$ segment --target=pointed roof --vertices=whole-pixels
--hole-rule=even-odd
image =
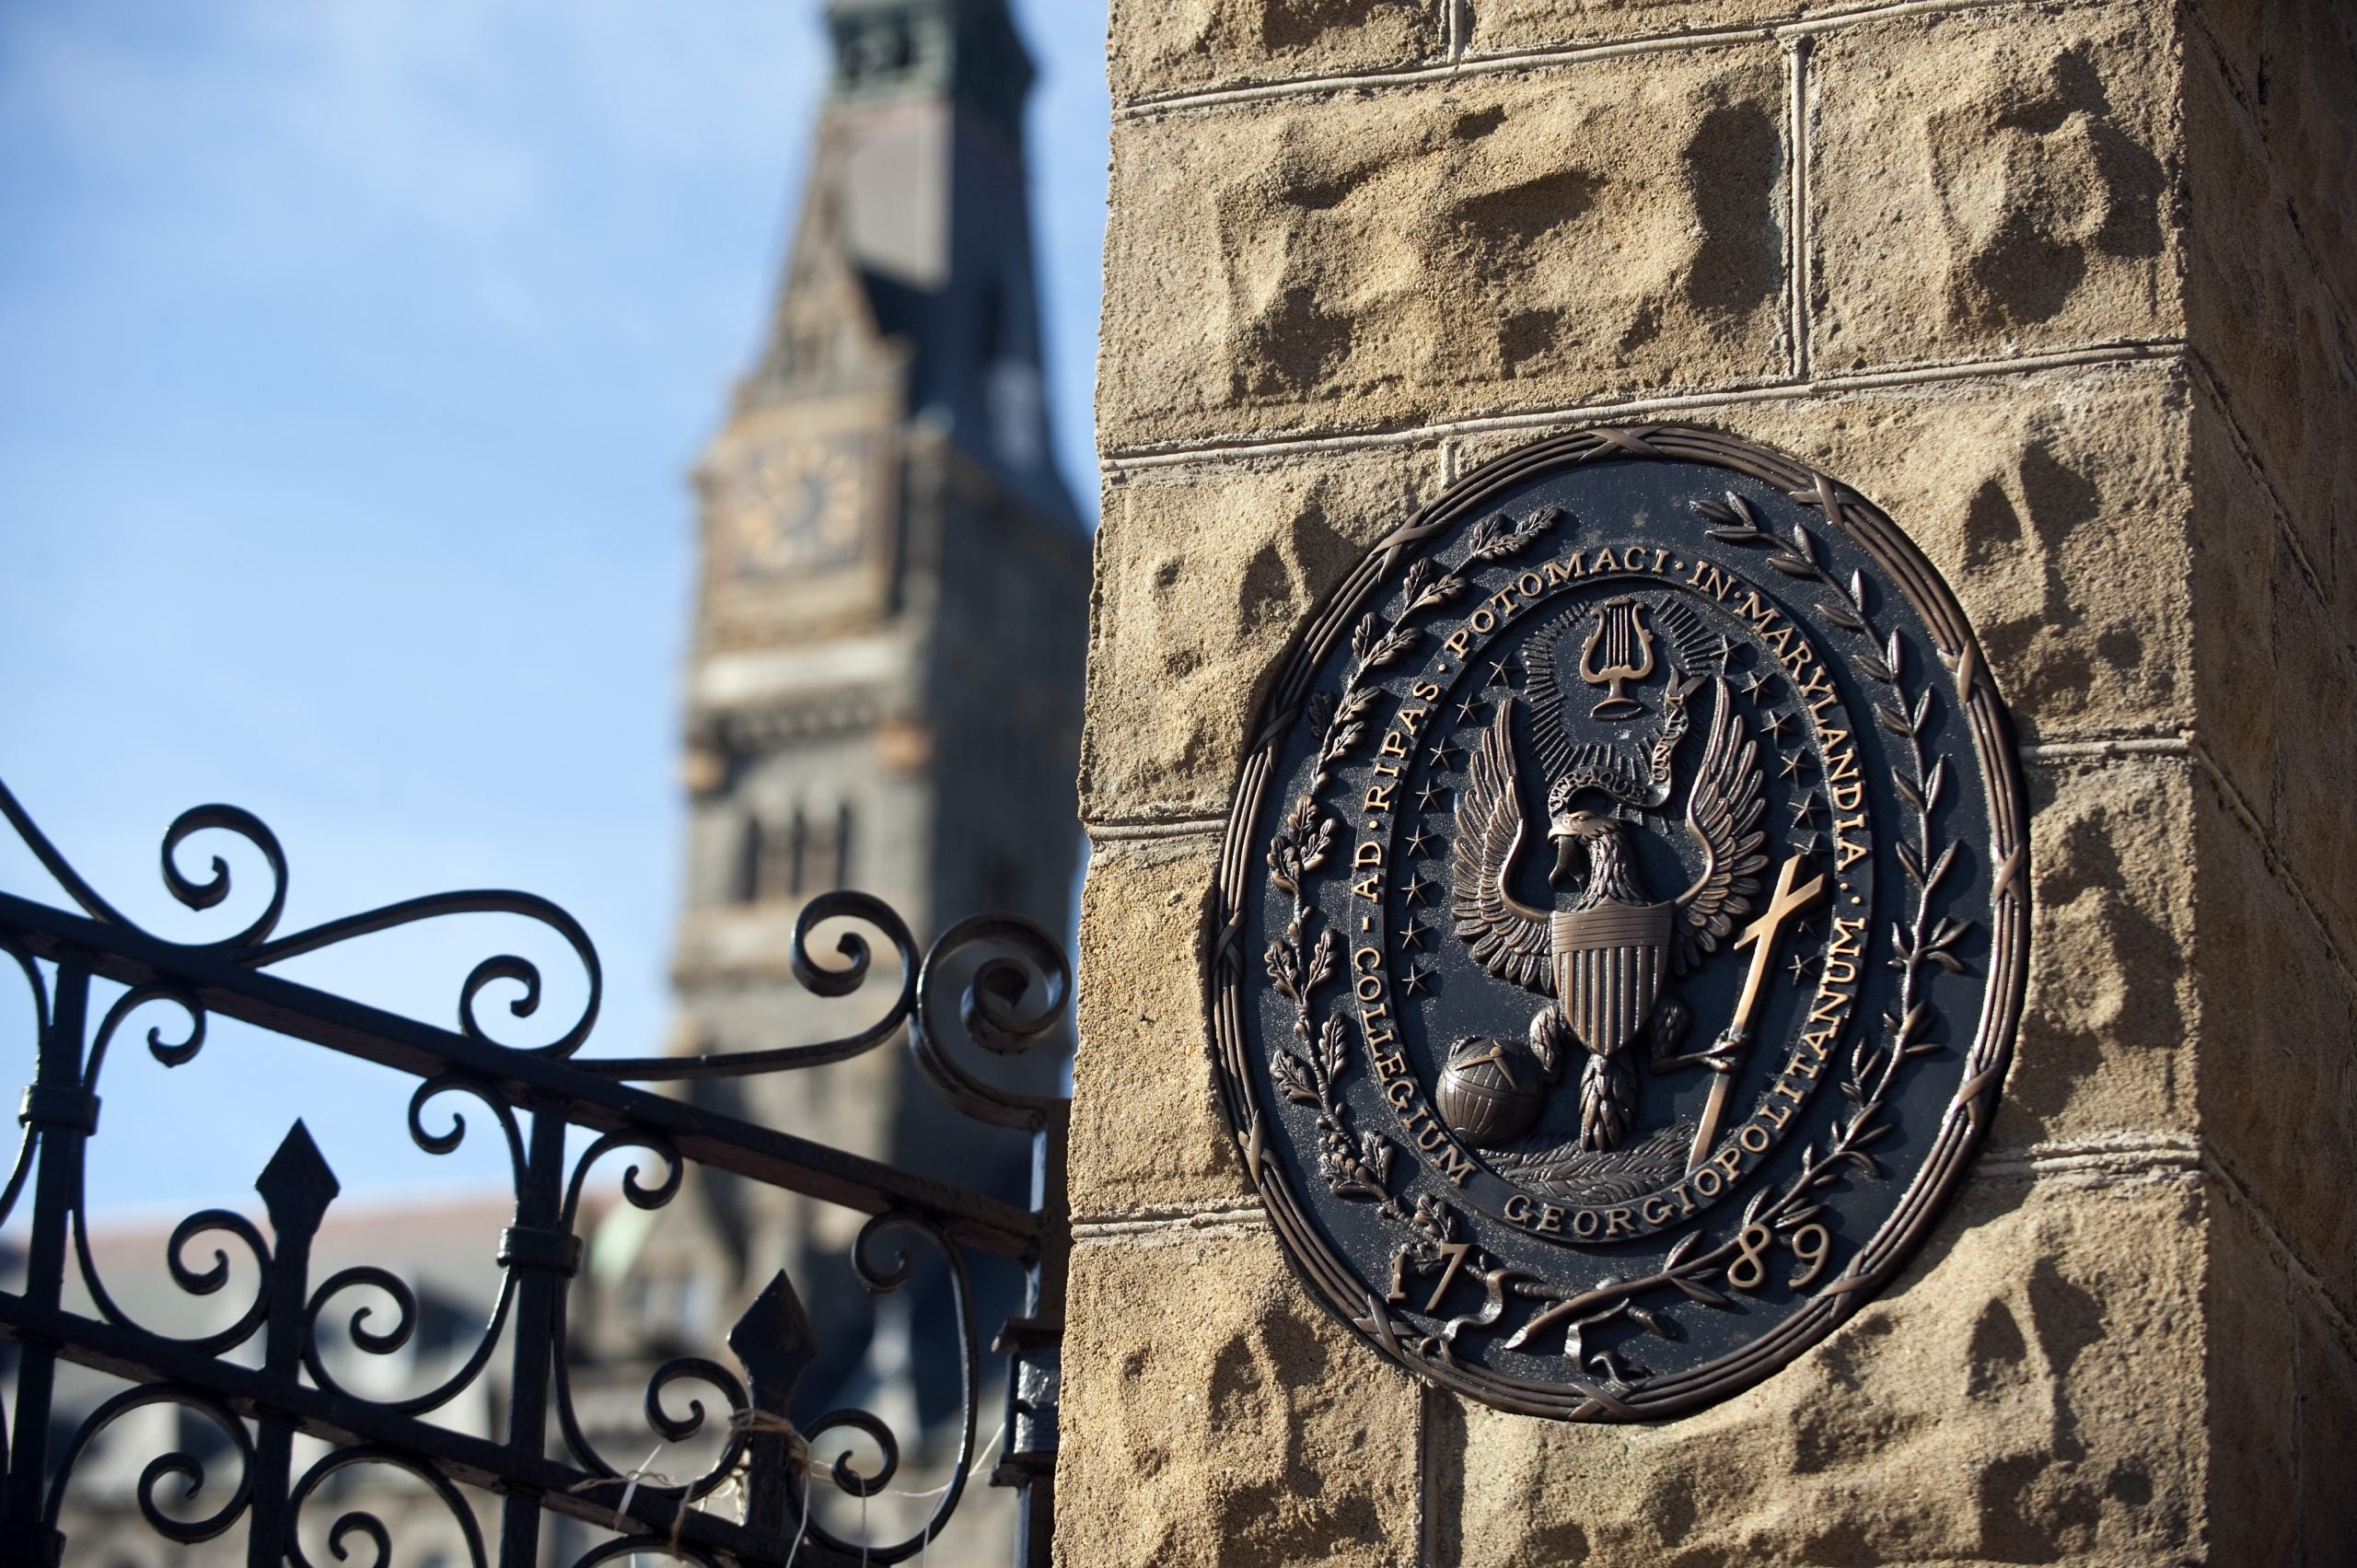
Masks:
[[[826,16],[836,55],[793,244],[762,354],[739,400],[758,402],[894,381],[909,417],[936,430],[1037,510],[1078,530],[1080,516],[1051,459],[1020,123],[1032,70],[1003,0],[832,0]]]
[[[872,281],[859,264],[847,239],[839,182],[815,172],[805,191],[801,213],[772,317],[768,341],[747,386],[772,394],[787,391],[818,391],[850,386],[869,386],[898,369],[905,356],[885,342],[893,333],[872,291]]]

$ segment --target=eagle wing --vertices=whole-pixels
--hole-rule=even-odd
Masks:
[[[1511,727],[1514,699],[1502,700],[1495,719],[1473,750],[1455,810],[1457,830],[1452,853],[1453,912],[1457,935],[1469,945],[1473,959],[1491,974],[1547,996],[1555,993],[1549,912],[1521,903],[1508,892],[1507,878],[1526,828],[1517,795]]]
[[[1706,748],[1688,800],[1687,827],[1705,855],[1702,872],[1677,900],[1684,917],[1678,935],[1678,969],[1682,972],[1697,966],[1751,909],[1759,883],[1756,875],[1768,862],[1759,852],[1765,835],[1756,828],[1765,805],[1757,742],[1748,736],[1724,678],[1714,679],[1715,701]]]

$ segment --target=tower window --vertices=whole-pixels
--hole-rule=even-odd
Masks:
[[[801,879],[794,889],[797,893],[815,893],[846,887],[850,875],[850,855],[853,815],[849,804],[839,805],[831,822],[807,820],[797,812],[797,830],[805,843]]]
[[[799,890],[807,830],[798,810],[785,825],[755,818],[749,823],[744,894],[749,900],[759,901],[785,898]]]
[[[795,819],[795,831],[801,849],[793,892],[797,894],[825,890],[836,885],[831,842],[826,835],[813,831],[812,826],[803,813],[797,809]]]
[[[848,886],[851,875],[853,815],[849,804],[842,804],[829,816],[796,807],[785,824],[768,822],[757,818],[748,819],[738,889],[741,900],[755,901],[803,897]]]
[[[743,820],[731,890],[737,901],[749,902],[761,897],[764,858],[768,835],[764,823],[758,815],[748,815]]]

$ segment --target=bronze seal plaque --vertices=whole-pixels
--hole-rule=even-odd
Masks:
[[[1378,544],[1318,615],[1271,694],[1232,808],[1213,914],[1212,1006],[1222,1090],[1240,1146],[1289,1254],[1322,1297],[1387,1353],[1442,1384],[1510,1409],[1572,1419],[1656,1419],[1747,1388],[1809,1347],[1892,1276],[1957,1185],[1995,1101],[2021,1003],[2027,932],[2025,798],[2006,718],[1968,624],[1945,584],[1891,521],[1852,491],[1790,459],[1704,429],[1595,429],[1546,441],[1483,467]]]

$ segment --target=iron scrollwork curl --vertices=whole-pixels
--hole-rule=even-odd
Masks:
[[[180,873],[174,856],[182,843],[197,831],[216,828],[233,831],[254,844],[273,869],[273,886],[262,917],[224,941],[192,946],[221,947],[243,946],[267,935],[283,912],[287,877],[286,860],[273,832],[250,814],[231,806],[204,806],[181,813],[167,830],[161,851],[163,877],[168,890],[183,906],[200,912],[215,907],[226,898],[231,887],[228,866],[218,855],[213,859],[211,876],[201,883]],[[55,847],[5,784],[0,781],[0,811],[43,868],[83,912],[101,923],[134,930],[141,930],[104,899]]]
[[[940,1255],[948,1272],[959,1344],[960,1401],[958,1449],[950,1474],[932,1514],[914,1534],[896,1543],[878,1545],[850,1541],[832,1533],[810,1513],[806,1481],[800,1525],[811,1537],[837,1551],[881,1565],[901,1562],[923,1551],[954,1514],[970,1477],[975,1455],[975,1432],[980,1368],[969,1271],[961,1251],[938,1227],[916,1214],[896,1211],[873,1216],[861,1229],[850,1251],[853,1270],[863,1287],[878,1295],[901,1290],[914,1273],[907,1254],[900,1252],[889,1268],[878,1267],[869,1255],[877,1237],[889,1228],[913,1231]],[[886,1490],[897,1475],[900,1465],[900,1446],[888,1425],[865,1410],[838,1409],[819,1417],[807,1432],[814,1466],[819,1445],[830,1432],[857,1431],[877,1446],[880,1456],[874,1470],[863,1473],[851,1463],[851,1449],[839,1453],[828,1467],[830,1481],[843,1493],[865,1500]]]
[[[36,1043],[46,1035],[50,1027],[51,1008],[47,983],[33,958],[13,943],[0,942],[0,950],[13,959],[26,981],[31,997]],[[0,1186],[0,1225],[5,1225],[13,1211],[31,1167],[31,1156],[39,1130],[29,1121],[25,1121],[5,1184]],[[5,794],[5,785],[0,785],[0,794]]]
[[[568,1234],[576,1235],[580,1203],[589,1171],[604,1156],[626,1148],[654,1156],[664,1163],[662,1179],[651,1187],[640,1182],[640,1167],[635,1162],[624,1169],[621,1186],[626,1202],[650,1212],[667,1206],[682,1188],[686,1163],[668,1142],[644,1133],[619,1131],[597,1139],[575,1162],[563,1202],[561,1225]],[[702,1430],[709,1416],[702,1400],[691,1399],[684,1415],[674,1414],[664,1403],[664,1391],[681,1382],[701,1382],[718,1391],[730,1411],[747,1409],[750,1403],[742,1381],[726,1367],[705,1357],[685,1356],[667,1360],[651,1375],[642,1404],[649,1429],[668,1444],[687,1441]],[[617,1467],[589,1441],[576,1413],[569,1361],[564,1354],[569,1291],[559,1295],[552,1372],[560,1429],[576,1462],[597,1478],[621,1483],[634,1475]],[[640,1490],[674,1497],[682,1504],[717,1490],[736,1468],[746,1447],[745,1434],[733,1429],[718,1458],[700,1474],[687,1481],[640,1482]]]
[[[418,1324],[418,1301],[413,1288],[391,1272],[370,1265],[356,1265],[333,1273],[318,1286],[306,1305],[300,1347],[303,1363],[319,1387],[343,1396],[404,1414],[421,1414],[439,1408],[477,1382],[495,1351],[514,1302],[516,1281],[513,1271],[504,1271],[500,1290],[475,1346],[461,1365],[433,1388],[399,1400],[372,1400],[349,1388],[331,1373],[319,1350],[319,1329],[332,1298],[349,1290],[373,1288],[391,1298],[397,1314],[391,1329],[375,1330],[366,1326],[374,1307],[358,1306],[348,1321],[347,1333],[354,1347],[368,1355],[392,1355],[407,1345]],[[448,1130],[435,1133],[424,1125],[424,1113],[427,1104],[447,1094],[464,1094],[477,1099],[491,1111],[504,1133],[515,1191],[522,1191],[527,1160],[521,1132],[514,1114],[493,1086],[469,1074],[452,1073],[425,1079],[413,1090],[407,1111],[407,1128],[413,1144],[428,1154],[444,1156],[460,1147],[469,1128],[464,1115],[453,1109]]]
[[[327,923],[250,949],[240,960],[259,969],[364,935],[452,915],[490,913],[517,916],[552,930],[572,951],[583,969],[587,991],[580,1016],[554,1040],[536,1047],[507,1046],[488,1033],[475,1009],[482,993],[495,982],[511,981],[522,988],[506,1007],[512,1017],[534,1016],[541,1004],[542,983],[539,966],[516,954],[498,954],[478,961],[462,982],[457,1010],[459,1030],[467,1039],[540,1056],[570,1058],[588,1038],[602,1005],[602,965],[586,929],[563,907],[535,895],[506,889],[474,889],[416,898]]]
[[[313,1568],[296,1525],[354,1466],[392,1465],[437,1494],[481,1568],[486,1546],[460,1482],[499,1490],[505,1558],[535,1561],[542,1510],[595,1517],[610,1506],[620,1538],[589,1549],[583,1568],[644,1552],[700,1563],[899,1562],[919,1555],[952,1516],[972,1477],[980,1359],[966,1248],[1020,1262],[1030,1275],[1021,1348],[1028,1390],[1053,1362],[1067,1237],[1052,1194],[1026,1209],[842,1152],[821,1153],[733,1117],[623,1086],[638,1081],[745,1076],[841,1062],[875,1051],[905,1028],[921,1069],[958,1108],[985,1122],[1035,1130],[1039,1169],[1060,1168],[1061,1102],[999,1089],[950,1057],[954,1035],[1003,1056],[1049,1039],[1071,1002],[1071,970],[1044,929],[1013,916],[960,921],[926,950],[881,900],[844,890],[809,900],[795,921],[790,966],[805,990],[820,999],[852,997],[896,960],[890,993],[865,1027],[833,1040],[706,1057],[590,1060],[578,1056],[598,1015],[603,975],[587,934],[558,906],[522,893],[472,890],[411,900],[283,935],[289,863],[275,834],[250,812],[206,805],[173,819],[159,853],[167,894],[188,911],[227,911],[237,851],[194,865],[208,832],[237,836],[266,866],[267,893],[227,935],[175,942],[130,922],[73,869],[0,784],[0,812],[68,897],[56,908],[0,890],[0,942],[31,989],[36,1044],[19,1147],[0,1196],[0,1219],[29,1206],[29,1267],[19,1293],[0,1292],[0,1335],[19,1355],[18,1409],[0,1414],[0,1539],[50,1538],[88,1448],[129,1411],[170,1402],[219,1428],[225,1443],[184,1444],[147,1463],[136,1499],[150,1526],[177,1543],[211,1539],[245,1521],[265,1549]],[[499,1295],[463,1364],[424,1392],[377,1400],[343,1386],[341,1354],[393,1355],[424,1330],[424,1284],[371,1261],[312,1278],[312,1247],[339,1183],[298,1120],[256,1181],[267,1225],[225,1208],[189,1214],[166,1241],[165,1272],[189,1297],[241,1292],[227,1326],[178,1339],[131,1318],[98,1273],[84,1179],[101,1077],[117,1038],[161,1004],[182,1016],[144,1029],[148,1055],[174,1069],[201,1054],[215,1015],[412,1076],[405,1129],[419,1150],[440,1156],[461,1147],[476,1114],[440,1102],[470,1096],[498,1122],[516,1196],[515,1220],[501,1237]],[[624,1202],[660,1210],[683,1191],[686,1150],[719,1167],[871,1215],[853,1245],[853,1274],[869,1292],[898,1292],[916,1277],[906,1251],[887,1259],[884,1230],[912,1230],[943,1259],[959,1343],[960,1415],[954,1467],[916,1534],[882,1546],[844,1539],[810,1516],[809,1437],[858,1440],[827,1460],[828,1481],[844,1498],[877,1496],[905,1471],[902,1435],[868,1410],[835,1409],[805,1434],[790,1420],[794,1385],[819,1348],[786,1276],[777,1274],[726,1337],[737,1364],[687,1354],[656,1368],[643,1396],[647,1429],[668,1444],[702,1437],[718,1457],[688,1481],[621,1469],[590,1446],[574,1408],[566,1313],[590,1168],[625,1148],[639,1154],[619,1183]],[[482,1017],[505,983],[512,1016],[531,1017],[543,1003],[541,970],[510,953],[476,962],[460,986],[454,1028],[357,1005],[266,970],[369,934],[465,912],[517,915],[553,932],[581,962],[587,987],[580,1015],[544,1045],[493,1041]],[[483,1380],[503,1347],[513,1356],[513,1401],[508,1442],[494,1451],[423,1418]],[[54,1445],[50,1371],[67,1362],[148,1380],[102,1403]],[[353,1506],[308,1539],[343,1562],[365,1541],[377,1568],[391,1561],[397,1518]],[[1043,1489],[1051,1484],[1055,1430],[1051,1402],[994,1479]],[[337,1446],[296,1478],[293,1440],[305,1434]],[[702,1504],[734,1480],[744,1484],[742,1516]],[[231,1446],[241,1467],[233,1489],[206,1478]],[[194,1519],[166,1512],[167,1481],[178,1481]],[[572,1127],[600,1132],[575,1159],[565,1149]],[[229,1239],[254,1260],[251,1301]],[[92,1307],[68,1298],[76,1268]]]
[[[210,1354],[243,1342],[259,1329],[266,1315],[271,1249],[248,1218],[226,1209],[210,1209],[187,1216],[177,1225],[166,1246],[168,1271],[176,1286],[190,1295],[212,1295],[226,1285],[230,1272],[227,1255],[216,1248],[210,1268],[190,1269],[182,1255],[187,1243],[207,1231],[233,1234],[251,1252],[259,1272],[252,1300],[232,1323],[212,1333],[188,1337],[166,1336],[192,1350]],[[82,1091],[95,1117],[98,1086],[110,1044],[126,1021],[142,1008],[159,1002],[180,1009],[189,1022],[182,1039],[168,1041],[160,1026],[147,1029],[148,1052],[168,1069],[183,1065],[197,1056],[205,1040],[206,1012],[190,987],[168,981],[152,981],[129,987],[110,1005],[94,1035],[82,1079]],[[121,1327],[143,1327],[120,1307],[102,1282],[87,1236],[87,1204],[77,1203],[73,1212],[73,1238],[82,1280],[102,1317]],[[178,878],[192,898],[218,901],[215,885],[226,886],[226,873],[216,857],[215,878],[203,884]],[[203,827],[231,825],[209,819],[187,827],[168,846]],[[199,813],[188,813],[174,826],[177,830]],[[177,877],[168,847],[165,861],[168,871]]]
[[[837,1040],[754,1051],[653,1057],[586,1059],[577,1063],[584,1070],[616,1079],[646,1082],[738,1077],[824,1065],[860,1056],[890,1040],[918,1009],[920,964],[915,940],[905,922],[882,900],[853,890],[835,890],[812,897],[797,914],[789,954],[790,971],[807,993],[830,1000],[851,995],[865,985],[875,963],[872,945],[854,929],[841,931],[834,945],[842,964],[820,964],[812,948],[819,925],[843,920],[866,925],[881,935],[899,960],[902,982],[887,1012],[863,1028]]]
[[[159,864],[167,890],[180,905],[201,913],[221,906],[233,891],[233,874],[226,858],[215,854],[203,878],[190,877],[180,865],[179,853],[195,834],[225,830],[243,840],[263,858],[272,877],[263,911],[244,926],[223,938],[174,944],[127,918],[84,879],[39,828],[4,783],[0,783],[0,811],[45,870],[89,918],[191,951],[218,956],[257,971],[367,935],[452,915],[477,913],[510,914],[552,930],[568,947],[584,970],[586,995],[580,1016],[554,1040],[536,1047],[509,1047],[540,1055],[569,1057],[587,1040],[602,1004],[602,966],[586,931],[563,908],[536,895],[507,889],[461,890],[412,899],[273,938],[284,912],[290,876],[289,861],[277,836],[258,816],[235,806],[210,803],[183,811],[167,827]],[[542,993],[540,970],[529,959],[501,953],[477,962],[462,983],[457,1010],[459,1028],[469,1039],[495,1044],[476,1012],[481,994],[496,981],[514,981],[522,991],[508,1005],[509,1014],[521,1019],[538,1013]],[[194,1040],[180,1048],[193,1053]]]
[[[959,993],[958,1018],[969,1039],[993,1054],[1015,1055],[1046,1043],[1066,1014],[1072,995],[1072,972],[1059,944],[1038,923],[1013,913],[973,915],[952,925],[929,949],[917,981],[917,999],[911,1020],[911,1045],[921,1067],[942,1095],[964,1114],[988,1124],[1035,1130],[1045,1126],[1057,1099],[1003,1089],[970,1074],[949,1054],[935,1033],[934,1012],[961,958],[979,950],[989,952]],[[1028,1013],[1019,1005],[1036,990],[1042,993]]]
[[[337,1272],[319,1285],[306,1306],[301,1353],[304,1365],[321,1389],[403,1414],[421,1414],[439,1408],[474,1384],[490,1362],[511,1308],[516,1286],[512,1273],[506,1274],[477,1345],[460,1366],[432,1389],[399,1400],[373,1400],[351,1390],[330,1372],[319,1351],[318,1330],[332,1298],[352,1289],[373,1288],[392,1298],[397,1315],[391,1328],[375,1330],[366,1324],[375,1308],[365,1304],[354,1308],[345,1329],[353,1345],[367,1355],[392,1355],[406,1346],[417,1326],[419,1312],[415,1292],[397,1274],[374,1265],[355,1265]]]
[[[135,1010],[151,1003],[164,1002],[180,1008],[189,1020],[185,1039],[166,1043],[160,1025],[148,1029],[147,1044],[150,1054],[166,1068],[184,1065],[198,1054],[205,1040],[206,1017],[203,1005],[189,988],[170,981],[152,981],[129,988],[111,1005],[94,1037],[84,1077],[85,1091],[95,1094],[109,1046],[123,1021]]]
[[[682,1188],[686,1167],[677,1149],[668,1140],[648,1132],[622,1131],[603,1134],[578,1157],[566,1190],[561,1222],[564,1228],[576,1235],[580,1206],[589,1171],[605,1155],[626,1148],[650,1155],[665,1162],[662,1179],[651,1189],[639,1181],[639,1165],[626,1166],[621,1184],[625,1199],[635,1207],[648,1212],[667,1206]]]
[[[397,1450],[377,1446],[362,1446],[331,1451],[311,1466],[289,1491],[285,1556],[299,1568],[320,1568],[302,1546],[299,1526],[305,1505],[324,1481],[340,1471],[362,1465],[382,1465],[400,1470],[424,1485],[443,1504],[459,1527],[473,1568],[487,1568],[484,1541],[471,1507],[450,1481],[437,1470]],[[352,1562],[348,1540],[355,1534],[368,1539],[376,1553],[364,1568],[390,1568],[393,1544],[390,1531],[377,1515],[354,1508],[340,1515],[330,1527],[327,1544],[339,1564]]]
[[[422,1081],[412,1097],[408,1109],[408,1132],[413,1143],[424,1152],[439,1156],[457,1151],[468,1132],[464,1115],[453,1109],[449,1130],[438,1133],[426,1130],[422,1116],[427,1104],[447,1093],[470,1095],[493,1113],[505,1135],[514,1187],[520,1192],[524,1182],[527,1159],[522,1134],[513,1111],[493,1086],[468,1074],[447,1073]]]
[[[164,1512],[157,1498],[157,1488],[168,1476],[186,1481],[182,1501],[193,1501],[203,1491],[206,1477],[205,1466],[198,1457],[176,1447],[150,1459],[143,1469],[134,1494],[142,1516],[156,1533],[180,1545],[193,1545],[220,1536],[235,1525],[251,1500],[256,1454],[244,1423],[219,1402],[189,1391],[158,1385],[129,1388],[102,1403],[81,1423],[64,1452],[47,1494],[43,1522],[48,1530],[56,1530],[67,1488],[78,1463],[100,1434],[129,1411],[165,1403],[197,1412],[217,1428],[238,1453],[240,1464],[238,1484],[216,1510],[195,1520],[178,1519]]]
[[[258,947],[274,929],[284,910],[289,877],[287,858],[274,832],[256,816],[239,807],[213,803],[185,810],[168,826],[160,849],[161,872],[168,889],[178,901],[192,911],[209,911],[227,900],[232,885],[228,864],[217,854],[211,858],[210,875],[200,883],[182,873],[176,858],[179,848],[197,832],[225,830],[245,840],[262,854],[272,873],[271,890],[263,912],[241,931],[203,946],[232,951]]]
[[[226,1286],[232,1272],[227,1252],[215,1247],[211,1265],[199,1271],[189,1266],[183,1253],[189,1243],[207,1232],[225,1232],[235,1237],[250,1251],[258,1271],[252,1299],[231,1323],[212,1332],[192,1336],[168,1336],[139,1322],[121,1308],[102,1283],[88,1238],[85,1204],[77,1204],[72,1214],[72,1237],[83,1282],[101,1316],[117,1326],[138,1330],[197,1353],[217,1353],[245,1342],[260,1330],[267,1317],[273,1261],[270,1246],[255,1225],[244,1215],[226,1209],[207,1209],[187,1215],[175,1227],[166,1244],[167,1271],[177,1288],[192,1297],[213,1295]]]

